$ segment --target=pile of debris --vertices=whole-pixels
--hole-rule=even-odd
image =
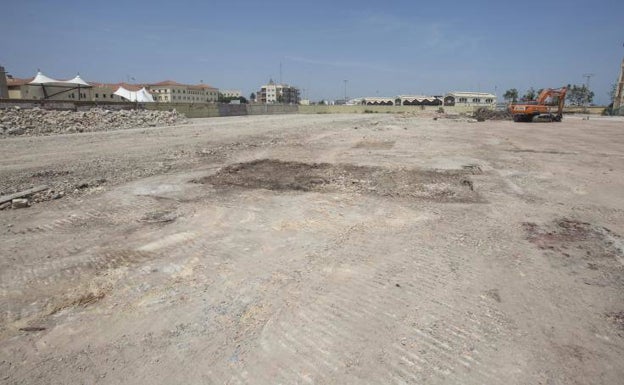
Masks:
[[[15,107],[7,109],[0,109],[0,137],[5,137],[9,135],[41,135],[67,133],[102,131],[157,126],[162,126],[186,123],[186,117],[176,111],[123,110],[113,111],[100,108],[96,108],[86,111],[68,111],[48,110],[39,108],[25,109]]]
[[[494,120],[511,120],[512,116],[509,111],[505,110],[494,110],[489,108],[481,107],[474,110],[473,116],[477,121]]]

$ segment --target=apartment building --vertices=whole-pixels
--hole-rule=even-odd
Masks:
[[[298,104],[300,100],[300,92],[298,88],[284,84],[277,84],[271,79],[268,84],[262,86],[256,96],[258,102],[266,104],[280,103],[287,104]]]

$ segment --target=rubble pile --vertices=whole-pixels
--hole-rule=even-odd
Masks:
[[[473,116],[477,121],[494,120],[511,120],[512,116],[509,111],[505,110],[494,110],[487,108],[481,107],[474,111]]]
[[[48,110],[39,108],[25,109],[16,107],[7,109],[0,109],[0,137],[19,135],[40,135],[83,132],[101,131],[180,124],[186,122],[186,117],[176,111],[124,110],[113,111],[100,108],[96,108],[86,111],[68,111]]]

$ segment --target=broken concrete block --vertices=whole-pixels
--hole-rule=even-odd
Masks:
[[[30,203],[28,199],[24,198],[22,198],[12,199],[11,204],[13,209],[25,208],[30,206]]]

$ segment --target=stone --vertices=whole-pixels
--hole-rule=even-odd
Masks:
[[[26,208],[30,206],[30,203],[28,199],[24,198],[23,198],[12,199],[11,204],[12,208],[15,209]]]

